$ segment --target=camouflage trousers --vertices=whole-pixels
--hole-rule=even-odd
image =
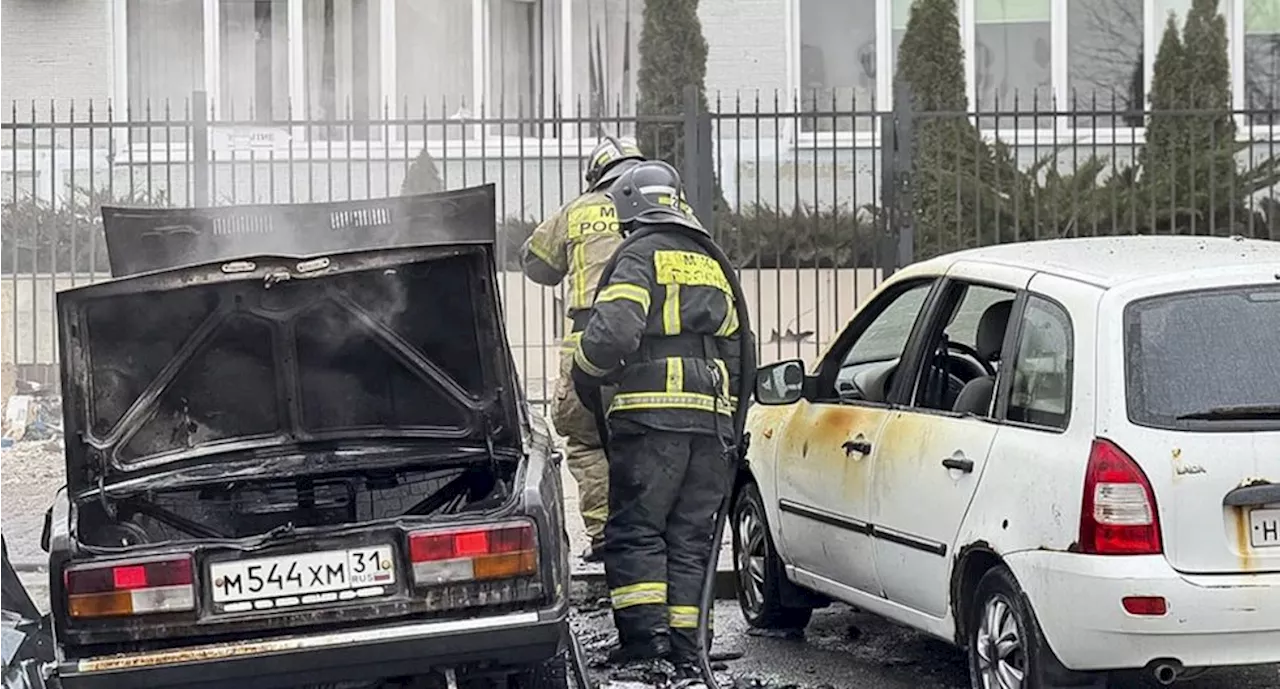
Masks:
[[[551,418],[557,432],[566,437],[566,463],[579,488],[579,509],[588,535],[595,541],[603,540],[604,528],[608,514],[608,466],[593,414],[580,401],[575,391],[571,375],[575,338],[566,338],[561,350],[559,375],[551,410]]]

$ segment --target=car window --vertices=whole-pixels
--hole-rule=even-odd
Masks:
[[[909,336],[932,285],[931,281],[911,287],[889,299],[893,299],[859,336],[844,358],[843,363],[846,367],[870,362],[885,361],[900,357],[905,349]]]
[[[1013,291],[980,285],[971,285],[966,289],[964,297],[945,331],[949,341],[959,343],[976,348],[978,324],[982,316],[991,305],[1003,301],[1012,301],[1015,295]]]
[[[1008,325],[1008,315],[1016,294],[1012,289],[957,282],[953,283],[942,302],[951,314],[943,329],[931,328],[919,374],[914,377],[917,385],[911,406],[922,409],[963,412],[980,416],[989,416],[994,393],[994,376],[988,372],[997,370],[1001,359],[1000,352]],[[962,392],[973,383],[970,393],[962,401]],[[992,315],[980,326],[984,316],[990,311]]]
[[[1065,430],[1069,419],[1073,358],[1073,334],[1069,315],[1058,304],[1034,295],[1028,298],[1015,355],[1012,359],[1011,372],[1012,378],[1006,418],[1012,421]]]
[[[863,329],[843,356],[833,353],[841,363],[833,381],[829,379],[826,385],[834,384],[834,389],[828,388],[825,393],[845,401],[863,400],[880,403],[887,401],[899,360],[903,354],[910,336],[933,284],[931,280],[907,287],[900,292],[884,294],[867,307],[877,314]]]
[[[1276,411],[1280,384],[1280,287],[1268,285],[1192,291],[1136,301],[1125,310],[1125,336],[1127,404],[1130,419],[1139,424],[1158,428],[1211,430],[1280,429],[1280,411]]]

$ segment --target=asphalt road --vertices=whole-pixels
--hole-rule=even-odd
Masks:
[[[725,686],[800,689],[965,689],[969,688],[964,653],[949,644],[840,605],[816,612],[803,641],[750,636],[735,603],[726,601],[716,606],[716,652],[742,652],[743,658],[726,663]],[[1216,671],[1174,686],[1180,689],[1274,689],[1280,686],[1280,664]],[[589,655],[598,658],[613,641],[612,623],[606,610],[583,612],[576,623]],[[1111,687],[1125,689],[1151,686],[1137,677],[1116,677]],[[607,670],[592,670],[598,682],[610,680]],[[619,689],[632,686],[618,681]]]

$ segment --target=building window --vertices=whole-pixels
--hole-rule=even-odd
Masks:
[[[204,88],[204,17],[202,0],[129,0],[126,6],[127,54],[127,100],[130,119],[145,119],[149,108],[153,117],[164,117],[166,102],[174,118],[186,117],[186,105],[194,91]]]
[[[332,123],[317,130],[322,136],[338,139],[352,138],[358,140],[379,137],[382,128],[368,126],[369,120],[380,118],[383,95],[380,82],[380,21],[377,0],[311,0],[304,4],[303,23],[304,64],[303,71],[305,101],[304,110],[308,119]]]
[[[799,95],[802,112],[873,112],[876,108],[877,62],[876,21],[878,0],[801,0],[799,10],[800,50]],[[846,117],[816,116],[801,118],[801,131],[814,132],[869,130],[875,126],[875,117]]]
[[[543,2],[539,0],[490,0],[488,21],[489,81],[487,92],[487,117],[501,117],[505,122],[494,128],[504,134],[513,135],[538,136],[537,128],[531,122],[519,122],[543,113],[539,98],[544,68],[542,48],[543,22]]]
[[[416,0],[396,0],[396,108],[407,117],[436,119],[469,116],[475,109],[476,92],[474,83],[473,16],[471,0],[438,0],[431,2]],[[402,137],[412,140],[455,138],[461,136],[461,129],[424,124],[400,133]]]
[[[583,116],[598,118],[635,115],[637,102],[639,58],[638,46],[643,24],[644,0],[572,0],[574,42],[572,46],[572,91],[575,97],[570,104],[570,115],[580,110]],[[617,132],[610,126],[611,133],[629,135],[634,133],[629,126]],[[596,134],[581,127],[583,137],[590,137]],[[572,137],[578,137],[576,125],[568,134]]]
[[[1144,120],[1139,111],[1144,109],[1144,0],[1073,0],[1067,4],[1066,54],[1068,60],[1066,110],[1087,113],[1074,118],[1073,126],[1079,129],[1120,126],[1142,126]]]
[[[287,0],[222,0],[219,7],[219,105],[224,117],[235,120],[253,119],[262,122],[287,118],[289,109]]]
[[[1013,112],[1054,111],[1052,68],[1052,37],[1050,0],[974,0],[974,43],[973,48],[975,105],[980,113],[991,113],[982,118],[980,127],[989,128],[1009,128],[1052,127],[1052,118],[1014,117]]]
[[[1276,0],[1247,0],[1244,10],[1244,106],[1249,112],[1251,124],[1260,126],[1280,124],[1280,64],[1280,3]]]

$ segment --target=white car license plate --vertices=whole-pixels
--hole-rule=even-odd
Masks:
[[[1250,512],[1251,546],[1256,547],[1280,547],[1280,509],[1255,509]]]
[[[393,549],[389,544],[365,547],[244,560],[217,562],[210,564],[208,580],[213,600],[223,612],[236,612],[253,609],[270,609],[379,596],[390,592],[396,581],[396,571]]]

